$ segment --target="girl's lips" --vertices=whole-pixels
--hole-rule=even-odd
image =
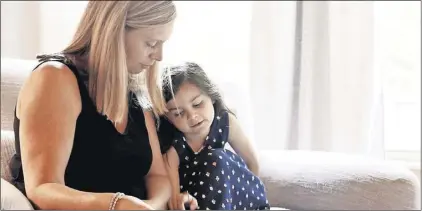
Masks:
[[[193,128],[197,128],[203,125],[204,121],[202,121],[198,123],[190,127]]]

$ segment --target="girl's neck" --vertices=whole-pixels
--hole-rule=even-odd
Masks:
[[[201,150],[204,145],[206,141],[206,138],[207,134],[205,135],[201,135],[197,134],[193,135],[185,134],[186,141],[190,147],[194,152],[197,152]]]

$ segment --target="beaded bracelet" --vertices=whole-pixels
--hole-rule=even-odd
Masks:
[[[125,195],[124,193],[118,192],[114,194],[110,203],[109,210],[114,210],[116,205],[118,201],[118,200],[122,199]]]

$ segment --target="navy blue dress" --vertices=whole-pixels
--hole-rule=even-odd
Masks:
[[[205,210],[256,210],[269,209],[265,188],[261,180],[250,171],[241,157],[229,150],[223,148],[228,141],[229,125],[228,113],[225,111],[215,117],[203,147],[199,152],[195,153],[187,143],[183,133],[177,132],[173,142],[173,146],[178,153],[180,162],[179,167],[180,188],[181,192],[187,191],[197,199],[199,205],[198,209]]]

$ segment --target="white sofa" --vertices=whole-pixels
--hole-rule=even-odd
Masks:
[[[269,150],[259,151],[261,170],[261,175],[268,190],[269,200],[272,206],[281,207],[294,210],[326,210],[330,209],[353,210],[420,210],[420,186],[417,177],[409,170],[388,162],[373,160],[367,158],[334,153],[298,151]],[[22,83],[35,65],[37,61],[27,61],[2,58],[1,63],[1,166],[2,187],[1,192],[3,207],[3,197],[8,194],[16,194],[13,185],[3,189],[3,183],[11,179],[7,165],[11,156],[14,152],[13,119],[13,113],[18,92]]]

